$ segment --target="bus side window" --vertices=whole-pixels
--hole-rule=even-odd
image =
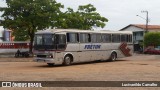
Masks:
[[[111,34],[102,34],[102,42],[105,43],[110,43],[111,41]]]
[[[91,42],[94,43],[101,43],[102,41],[101,34],[97,34],[93,33],[95,34],[91,34]]]
[[[125,35],[121,35],[121,42],[132,42],[132,35],[131,35],[123,34]]]
[[[86,33],[80,33],[80,42],[82,43],[86,43],[91,42],[91,38],[90,34]]]
[[[78,43],[79,42],[79,38],[78,33],[67,33],[67,42],[72,43]]]
[[[102,41],[102,39],[101,34],[96,34],[96,41],[97,43],[101,43]]]
[[[97,39],[96,34],[91,34],[91,41],[92,43],[96,43],[96,37]]]
[[[121,37],[121,42],[128,42],[127,39],[127,35],[126,34],[122,34]]]
[[[127,42],[132,42],[132,35],[129,35],[129,41]]]
[[[65,49],[66,45],[66,35],[62,34],[58,34],[60,35],[56,35],[57,45],[57,49]]]
[[[112,42],[115,43],[119,43],[120,41],[120,34],[113,34],[112,37]]]

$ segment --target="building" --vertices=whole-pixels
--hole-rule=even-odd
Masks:
[[[133,37],[134,51],[138,51],[142,49],[144,47],[141,46],[141,42],[143,42],[145,31],[146,33],[146,25],[138,24],[131,24],[119,30],[122,31],[132,31],[133,33]],[[160,32],[160,25],[148,25],[148,32]]]
[[[0,26],[0,42],[4,41],[3,40],[3,36],[4,30],[2,26]]]
[[[13,31],[6,29],[4,29],[3,26],[0,26],[0,42],[7,41],[13,41],[12,39],[11,32]]]

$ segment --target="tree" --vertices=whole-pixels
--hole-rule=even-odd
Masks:
[[[13,31],[12,36],[14,36],[14,41],[25,41],[29,40],[29,36],[27,32],[28,31],[24,29],[20,30],[22,29],[18,30],[14,30],[14,33]]]
[[[2,7],[1,6],[0,11],[4,12],[2,16],[2,22],[1,22],[4,27],[12,30],[16,32],[27,32],[30,40],[30,52],[32,52],[33,42],[34,37],[34,33],[38,30],[46,29],[47,28],[52,27],[56,27],[57,19],[58,18],[60,13],[61,13],[60,8],[64,8],[62,7],[64,6],[54,0],[6,0],[8,7]]]
[[[149,32],[145,34],[144,39],[144,45],[147,46],[160,46],[160,31],[159,33],[157,32]]]
[[[99,27],[104,28],[105,24],[105,22],[109,22],[107,21],[109,20],[104,17],[100,16],[100,14],[96,12],[96,8],[93,5],[89,4],[88,5],[80,6],[79,6],[77,11],[75,11],[71,8],[68,8],[68,12],[67,10],[62,17],[65,17],[59,21],[63,24],[58,28],[67,28],[65,29],[69,28],[80,29],[90,30],[94,27]]]

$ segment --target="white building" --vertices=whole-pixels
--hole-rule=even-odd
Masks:
[[[11,30],[5,29],[4,30],[3,26],[0,26],[0,42],[7,41],[12,41],[11,32]]]
[[[3,36],[4,30],[3,26],[0,26],[0,42],[3,42]]]
[[[120,31],[132,31],[133,33],[133,37],[134,51],[138,51],[141,50],[139,49],[143,47],[140,47],[140,43],[143,42],[144,36],[144,34],[146,30],[146,25],[138,24],[131,24],[121,29]],[[160,32],[160,25],[148,25],[148,32]]]

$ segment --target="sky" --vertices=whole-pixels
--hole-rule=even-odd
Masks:
[[[106,26],[102,29],[104,30],[119,30],[126,26],[130,24],[145,24],[146,22],[145,17],[146,19],[146,13],[142,13],[141,11],[145,11],[147,10],[149,14],[149,20],[150,20],[149,24],[152,25],[160,25],[160,0],[55,0],[58,2],[64,5],[66,9],[67,8],[70,7],[74,9],[75,10],[77,9],[79,5],[83,5],[90,4],[94,5],[97,9],[97,11],[101,16],[105,17],[109,20],[106,24]],[[5,0],[0,0],[0,7],[5,6],[6,6],[6,3],[3,1]],[[141,16],[141,17],[135,16],[137,15]],[[101,29],[102,28],[95,28],[97,29]],[[141,18],[142,16],[144,18]]]

